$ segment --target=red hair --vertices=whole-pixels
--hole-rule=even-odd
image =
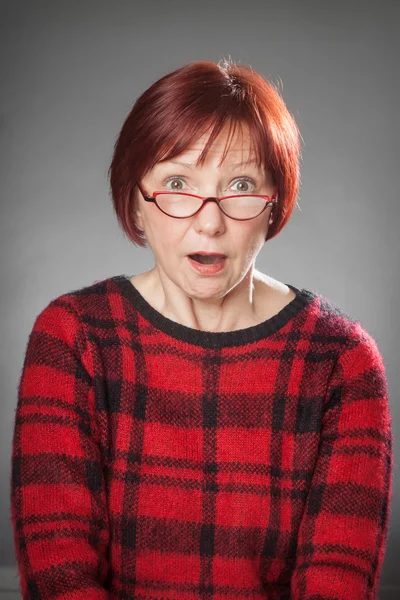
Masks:
[[[108,171],[112,200],[118,221],[124,232],[133,243],[143,247],[147,246],[145,232],[136,224],[135,215],[137,183],[161,160],[170,160],[185,151],[202,135],[211,128],[211,133],[204,148],[197,161],[197,166],[203,164],[209,148],[227,123],[233,138],[237,125],[248,125],[251,143],[259,166],[272,173],[274,184],[278,186],[278,203],[272,209],[274,220],[268,229],[267,240],[275,236],[287,223],[295,206],[299,187],[300,135],[295,121],[275,87],[249,66],[237,64],[231,60],[223,59],[217,63],[204,60],[192,62],[164,76],[150,86],[136,101],[125,121],[115,143],[113,157]],[[229,148],[229,140],[224,152],[223,161]]]

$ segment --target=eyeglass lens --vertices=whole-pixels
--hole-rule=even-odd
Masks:
[[[221,200],[220,203],[221,207],[226,214],[234,218],[243,219],[254,217],[261,213],[267,203],[264,198],[253,196],[237,195],[237,196]],[[156,195],[156,200],[161,209],[169,215],[177,217],[187,217],[192,215],[201,207],[202,203],[201,199],[181,194],[161,194]]]

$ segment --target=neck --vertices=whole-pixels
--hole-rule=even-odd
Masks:
[[[256,300],[260,286],[265,285],[261,280],[261,274],[252,266],[237,285],[225,285],[218,283],[211,276],[208,281],[198,279],[193,282],[188,280],[180,281],[178,273],[179,285],[170,279],[157,264],[148,274],[149,280],[149,291],[155,308],[166,317],[185,326],[204,331],[220,332],[238,330],[258,323]]]

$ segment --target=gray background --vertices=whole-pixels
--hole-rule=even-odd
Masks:
[[[0,468],[3,485],[0,489],[0,589],[13,588],[15,563],[9,501],[11,445],[16,405],[16,389],[28,338],[35,316],[57,295],[119,273],[136,274],[153,267],[152,250],[136,248],[122,234],[112,210],[106,175],[116,136],[135,99],[157,78],[191,61],[201,59],[217,60],[227,56],[249,65],[277,84],[298,125],[304,141],[298,204],[286,229],[261,250],[256,267],[281,281],[316,290],[359,319],[376,340],[386,363],[395,440],[395,465],[390,532],[381,581],[387,592],[383,598],[395,597],[395,586],[400,586],[398,559],[400,554],[398,457],[399,371],[399,213],[399,4],[395,2],[256,1],[170,2],[35,1],[0,2],[1,110],[0,114],[1,154],[1,318],[0,379],[1,393]]]

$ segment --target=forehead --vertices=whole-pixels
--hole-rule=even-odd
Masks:
[[[259,162],[255,149],[246,126],[237,127],[231,135],[227,126],[224,127],[208,149],[204,159],[204,166],[219,167],[226,169],[232,169],[242,165],[257,166]],[[209,134],[205,133],[198,138],[195,142],[178,155],[163,158],[156,163],[155,167],[161,167],[164,165],[173,165],[186,166],[186,168],[200,168],[203,166],[199,162],[199,158],[202,153],[209,138]]]
[[[209,157],[205,162],[206,168],[208,164],[211,168],[218,168],[222,170],[231,171],[241,167],[248,167],[256,169],[259,167],[258,162],[254,159],[245,161],[241,160],[231,162],[228,156],[219,168],[219,155],[215,159]],[[196,158],[185,157],[183,158],[178,157],[158,163],[154,167],[156,171],[175,166],[183,168],[192,171],[203,168],[205,167],[196,165]],[[183,159],[186,158],[186,161]]]

